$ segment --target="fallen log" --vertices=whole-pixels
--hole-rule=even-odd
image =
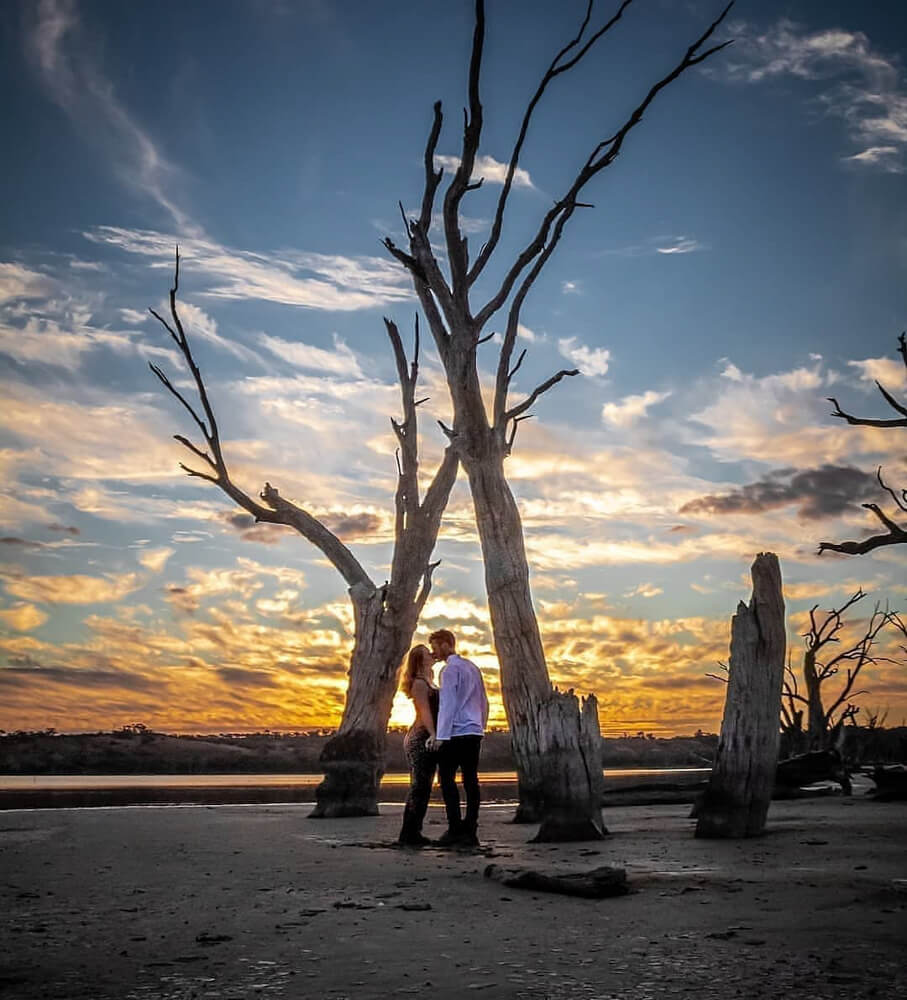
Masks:
[[[780,797],[778,793],[790,789],[795,789],[822,781],[834,781],[840,784],[844,795],[852,795],[852,787],[849,775],[840,753],[834,749],[826,749],[793,756],[778,762],[775,777],[775,797]]]
[[[875,801],[902,801],[907,800],[907,766],[900,764],[889,766],[876,766],[869,775],[877,787],[871,793]]]
[[[603,898],[624,895],[629,892],[625,870],[617,867],[603,866],[585,872],[565,873],[546,873],[524,868],[506,868],[490,863],[484,870],[485,877],[501,883],[507,887],[589,898]]]

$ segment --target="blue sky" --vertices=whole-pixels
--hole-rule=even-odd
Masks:
[[[381,237],[402,235],[397,202],[414,211],[421,193],[422,156],[434,99],[444,100],[446,124],[438,155],[455,157],[473,16],[470,3],[379,4],[245,0],[209,5],[45,1],[4,5],[0,17],[8,201],[0,229],[0,361],[6,405],[0,423],[2,570],[0,581],[1,727],[88,728],[137,721],[177,730],[283,728],[328,724],[338,718],[350,624],[341,578],[301,539],[248,526],[219,494],[181,478],[172,434],[189,429],[148,372],[148,360],[180,370],[147,308],[164,304],[176,241],[181,244],[183,311],[216,403],[233,472],[251,492],[268,480],[335,526],[380,579],[388,562],[396,391],[382,315],[409,329],[417,308],[405,276],[381,248]],[[854,412],[887,416],[872,379],[904,393],[907,380],[893,348],[906,314],[907,18],[901,4],[737,2],[721,32],[735,44],[664,91],[615,164],[586,189],[594,209],[579,212],[525,308],[523,392],[569,362],[584,373],[548,394],[522,429],[509,468],[524,515],[535,593],[554,679],[598,692],[605,731],[717,728],[722,694],[704,675],[726,653],[728,616],[747,591],[747,567],[758,550],[781,555],[795,663],[808,607],[838,605],[860,584],[877,600],[905,606],[904,556],[894,549],[857,560],[814,556],[818,540],[862,537],[874,528],[858,503],[877,498],[870,476],[882,461],[892,481],[907,481],[904,453],[890,433],[848,427],[830,418],[829,394]],[[713,3],[638,1],[583,64],[551,87],[531,129],[501,249],[517,249],[596,143],[612,131],[719,11]],[[524,104],[552,56],[578,26],[585,4],[489,3],[483,87],[485,184],[464,209],[473,251],[482,243]],[[495,688],[496,674],[468,493],[458,485],[438,548],[443,561],[424,625],[453,624]],[[443,446],[433,421],[449,414],[440,368],[430,348],[423,358],[425,467],[430,468]],[[868,670],[864,704],[907,716],[904,671],[883,663]]]

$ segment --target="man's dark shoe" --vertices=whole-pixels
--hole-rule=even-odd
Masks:
[[[427,846],[433,843],[430,839],[421,834],[412,834],[399,838],[397,842],[398,846],[402,847],[419,848]]]
[[[438,847],[451,847],[460,846],[462,839],[462,831],[448,829],[435,843]]]

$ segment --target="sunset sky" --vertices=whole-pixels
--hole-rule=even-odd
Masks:
[[[25,0],[0,6],[0,86],[4,95],[4,209],[0,226],[0,552],[0,729],[94,730],[138,722],[169,732],[292,730],[338,723],[353,619],[341,577],[307,541],[287,530],[256,526],[215,489],[180,473],[185,454],[171,436],[193,428],[147,369],[150,360],[186,385],[181,361],[147,308],[164,308],[176,242],[182,251],[182,313],[212,397],[234,478],[254,495],[267,480],[336,530],[378,581],[386,579],[393,531],[394,441],[388,417],[399,416],[399,391],[381,316],[394,318],[409,338],[417,307],[406,275],[380,246],[384,235],[403,241],[398,205],[417,213],[432,102],[445,101],[439,163],[455,164],[473,17],[466,0],[143,2]],[[860,502],[882,501],[874,470],[907,487],[904,431],[851,427],[830,417],[829,395],[859,415],[892,417],[873,380],[905,398],[907,377],[894,348],[907,318],[907,17],[903,2],[739,0],[719,36],[736,42],[663,92],[614,165],[596,179],[523,311],[521,393],[563,366],[583,372],[550,392],[521,427],[508,468],[525,526],[535,599],[554,682],[598,694],[603,733],[717,731],[724,689],[705,675],[727,656],[730,614],[750,594],[748,567],[759,550],[780,555],[795,667],[810,606],[839,606],[861,585],[869,594],[852,615],[858,629],[877,602],[907,609],[907,547],[852,558],[815,555],[818,541],[861,538],[878,528]],[[558,78],[532,122],[502,246],[516,252],[598,142],[610,134],[720,10],[720,0],[638,0],[577,71]],[[555,52],[575,33],[586,4],[488,0],[483,187],[463,204],[472,252],[483,243],[525,103]],[[504,724],[469,491],[458,483],[442,528],[435,585],[419,633],[450,626],[487,676],[495,724]],[[431,345],[423,345],[422,470],[431,474],[445,443],[435,421],[451,417],[440,365]],[[864,671],[863,710],[889,709],[889,725],[907,719],[907,666],[881,663]],[[495,342],[479,348],[483,373],[494,373]],[[408,722],[412,711],[399,695],[392,722]],[[597,3],[600,23],[618,4]]]

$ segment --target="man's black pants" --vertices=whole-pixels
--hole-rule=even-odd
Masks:
[[[438,757],[439,778],[447,817],[448,829],[453,833],[466,832],[474,835],[477,828],[480,799],[478,764],[482,737],[477,735],[455,736],[442,743]],[[465,818],[461,819],[459,793],[456,781],[456,772],[461,771],[466,800]]]

